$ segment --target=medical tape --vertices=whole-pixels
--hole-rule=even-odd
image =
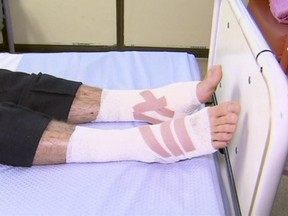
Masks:
[[[185,125],[185,119],[183,118],[179,118],[174,121],[174,128],[176,135],[182,146],[185,151],[186,152],[190,152],[195,150],[195,147],[193,143],[192,142]]]
[[[140,94],[145,100],[145,102],[140,103],[134,106],[133,109],[134,110],[133,114],[135,119],[140,120],[141,120],[153,123],[158,123],[163,122],[159,120],[159,119],[147,116],[148,115],[143,114],[143,112],[154,111],[160,115],[170,118],[174,117],[174,111],[170,110],[171,109],[166,108],[167,104],[166,98],[162,97],[158,99],[155,97],[151,91],[147,90],[140,93]]]
[[[174,120],[173,125],[176,136],[178,140],[179,141],[177,142],[170,127],[171,121],[169,122],[162,123],[160,126],[160,130],[162,138],[164,143],[163,143],[171,153],[175,156],[179,156],[184,155],[189,152],[193,151],[196,149],[190,138],[187,130],[185,124],[184,118],[180,118],[182,119],[178,119]],[[140,135],[141,133],[142,137],[147,145],[151,150],[159,155],[164,158],[167,158],[172,156],[158,141],[153,132],[151,128],[151,126],[141,126],[143,127],[139,127]],[[182,147],[184,151],[184,153],[179,147],[178,143],[179,142]]]
[[[138,128],[145,142],[150,149],[156,153],[164,158],[170,157],[171,156],[161,145],[157,140],[152,131],[150,127],[151,126],[142,126]]]
[[[173,134],[170,128],[170,122],[165,122],[160,126],[161,132],[161,134],[163,139],[166,144],[167,147],[174,156],[178,156],[183,155],[183,153],[179,147],[175,139],[174,138]]]

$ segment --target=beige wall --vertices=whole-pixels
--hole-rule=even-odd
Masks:
[[[188,47],[196,46],[205,47],[209,47],[210,33],[212,17],[213,1],[209,0],[192,0],[125,0],[125,44],[128,45],[153,46]]]
[[[116,0],[41,0],[41,5],[38,0],[10,0],[14,35],[16,44],[80,44],[103,45],[112,45],[116,44]],[[208,47],[209,42],[212,14],[213,0],[125,0],[125,45],[151,46],[189,47],[193,46]]]
[[[116,9],[115,0],[40,0],[10,0],[14,35],[16,43],[25,44],[76,44],[81,43],[95,45],[114,45],[116,42]]]
[[[115,45],[117,40],[116,31],[116,0],[41,0],[41,5],[39,0],[10,0],[14,35],[16,44],[39,44],[70,45],[77,44],[106,45],[108,46]],[[212,21],[213,0],[125,0],[124,31],[124,43],[128,46],[134,46],[191,47],[209,47],[211,25]]]

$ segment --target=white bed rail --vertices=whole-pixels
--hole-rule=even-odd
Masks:
[[[288,147],[288,136],[286,135],[288,127],[288,94],[287,79],[267,44],[250,16],[241,0],[215,0],[214,16],[213,21],[212,34],[210,47],[209,66],[216,64],[221,64],[223,68],[224,74],[223,80],[216,93],[218,102],[234,100],[240,101],[242,108],[239,125],[235,136],[228,149],[230,158],[241,211],[243,215],[269,215],[271,210],[286,158]],[[227,178],[227,174],[222,155],[220,157],[223,179]]]

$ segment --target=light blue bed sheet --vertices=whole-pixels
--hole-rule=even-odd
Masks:
[[[20,168],[0,165],[0,215],[7,215],[99,215],[103,216],[108,215],[145,215],[154,216],[163,215],[167,216],[194,215],[224,215],[225,211],[221,189],[221,182],[218,177],[217,168],[213,155],[210,155],[172,164],[147,164],[139,162],[126,162],[70,164],[47,166],[36,166],[29,168]],[[194,56],[186,53],[160,52],[105,52],[103,53],[69,53],[47,54],[25,54],[18,67],[19,71],[47,73],[69,79],[77,80],[89,85],[115,89],[144,88],[158,87],[170,83],[180,81],[199,80],[200,76],[198,64]],[[134,121],[125,123],[86,124],[90,127],[99,127],[108,129],[118,127],[131,127],[137,125]]]

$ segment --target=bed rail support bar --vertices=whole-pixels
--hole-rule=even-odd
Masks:
[[[1,0],[2,5],[3,9],[3,13],[4,25],[5,26],[4,31],[6,35],[5,36],[7,37],[8,47],[10,53],[15,53],[14,37],[13,35],[12,24],[10,12],[10,7],[9,0]]]
[[[238,197],[236,186],[234,179],[233,171],[232,168],[230,160],[229,153],[227,148],[223,148],[225,149],[220,149],[220,153],[223,154],[224,154],[226,165],[228,176],[229,183],[231,195],[233,206],[234,212],[236,216],[240,216],[242,215],[241,211],[240,204]],[[214,93],[212,96],[212,102],[214,106],[218,105],[216,94]]]

